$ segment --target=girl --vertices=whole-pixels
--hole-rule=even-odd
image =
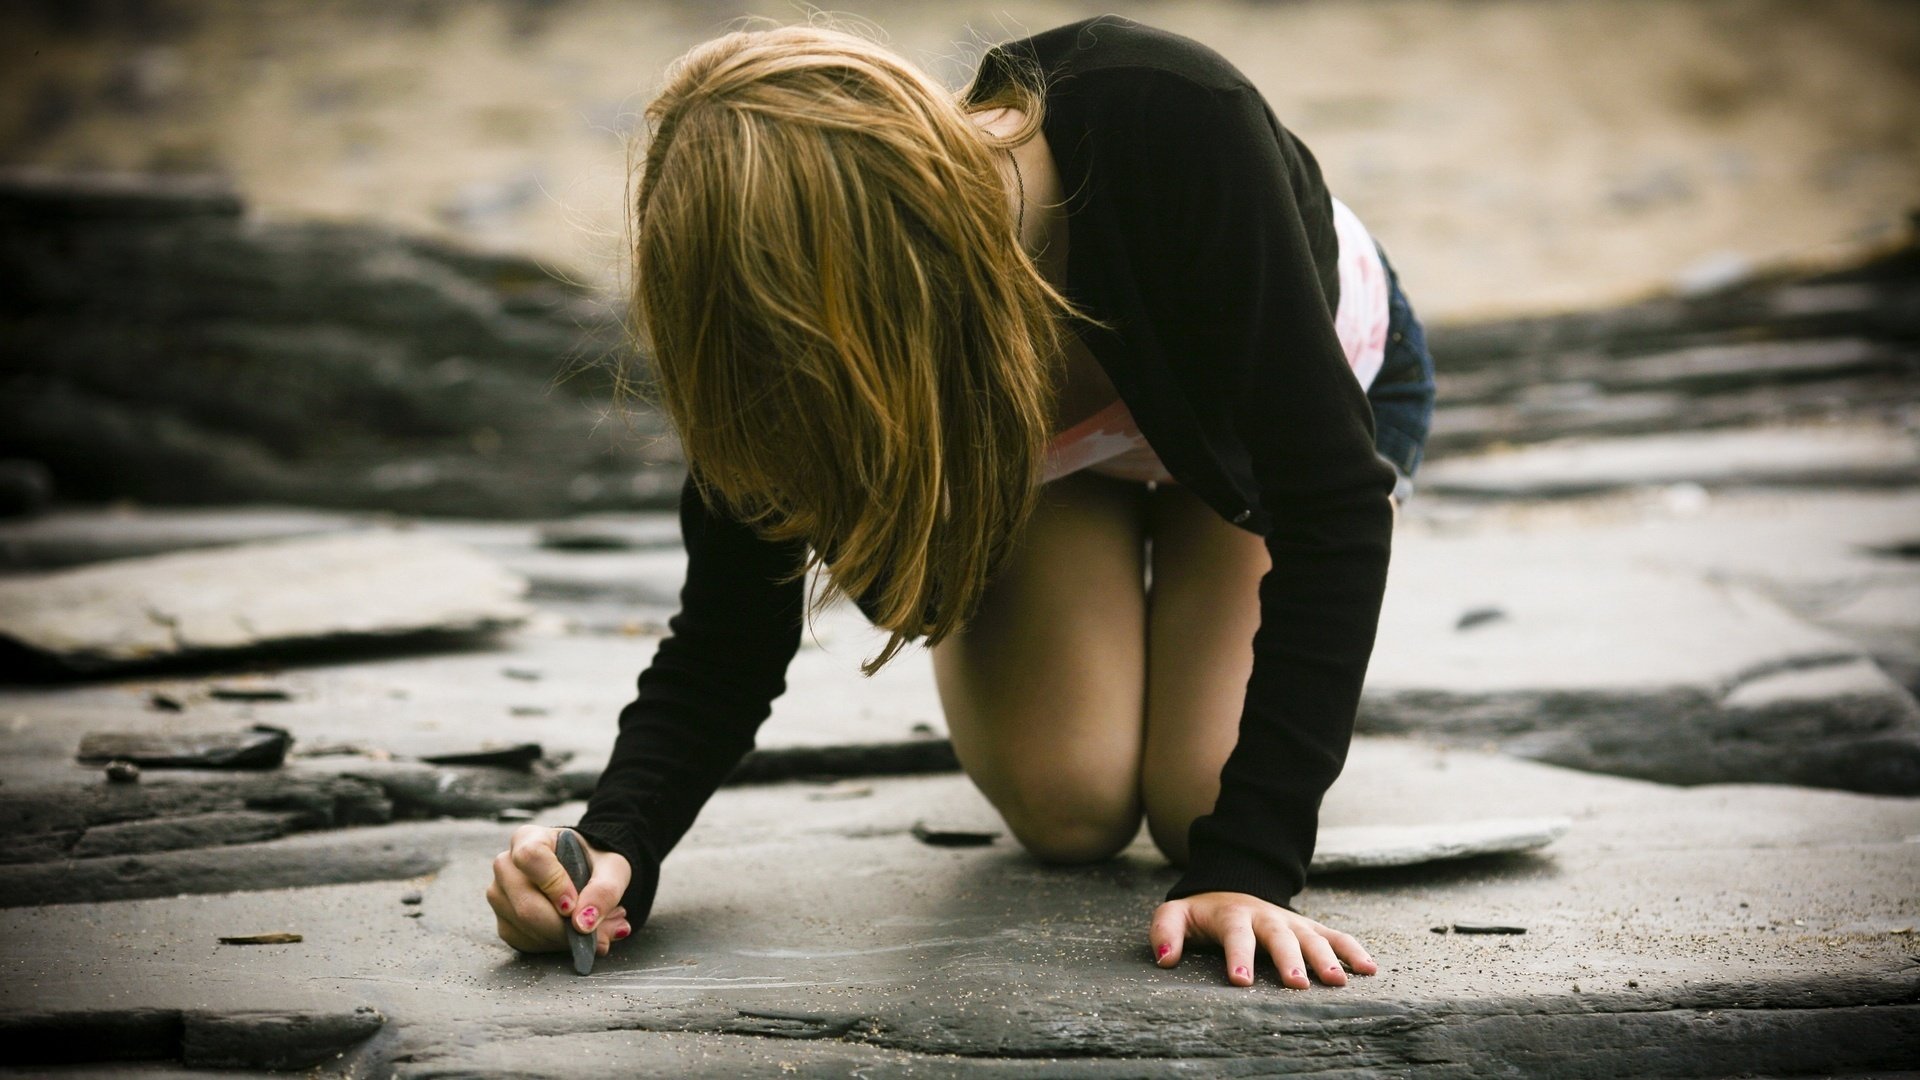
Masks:
[[[1044,861],[1107,859],[1129,843],[1144,816],[1155,844],[1185,872],[1153,917],[1148,940],[1160,966],[1172,967],[1190,939],[1222,945],[1230,983],[1249,986],[1260,949],[1294,989],[1377,970],[1359,941],[1291,909],[1313,850],[1319,803],[1345,758],[1385,582],[1395,493],[1417,467],[1432,405],[1431,360],[1384,257],[1244,76],[1205,46],[1119,18],[1103,16],[993,48],[959,99],[883,48],[841,32],[799,27],[727,35],[684,56],[648,113],[653,132],[634,196],[635,316],[651,342],[661,394],[690,464],[679,510],[689,562],[679,611],[621,718],[613,755],[578,828],[595,855],[592,881],[576,892],[554,858],[554,829],[523,827],[498,859],[488,895],[505,942],[525,952],[563,947],[563,918],[596,935],[602,953],[647,917],[663,859],[753,741],[801,638],[805,570],[823,563],[829,583],[814,608],[846,593],[891,639],[863,668],[870,675],[915,637],[926,639],[957,758],[1023,845]]]

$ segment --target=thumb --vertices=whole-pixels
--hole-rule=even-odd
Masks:
[[[1178,964],[1182,955],[1188,917],[1188,904],[1184,899],[1165,902],[1156,910],[1151,923],[1150,940],[1156,963],[1163,968],[1170,968]]]
[[[580,890],[578,907],[573,916],[574,927],[582,932],[593,932],[606,915],[620,907],[621,900],[631,881],[631,867],[625,857],[613,852],[594,850],[590,881]]]

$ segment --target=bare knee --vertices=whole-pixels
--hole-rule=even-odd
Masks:
[[[1042,862],[1065,865],[1099,862],[1114,857],[1130,843],[1138,830],[1139,820],[1137,813],[1130,820],[1120,817],[1076,819],[1040,819],[1016,823],[1009,817],[1009,825],[1024,848]]]
[[[1147,817],[1149,832],[1156,847],[1174,866],[1185,868],[1189,854],[1188,836],[1191,824],[1200,814],[1190,809],[1162,809],[1157,813],[1150,802]]]
[[[1181,768],[1170,768],[1143,776],[1143,799],[1149,832],[1155,845],[1170,862],[1184,868],[1189,858],[1189,832],[1194,821],[1211,811],[1219,793],[1218,770],[1211,762],[1189,761]]]
[[[981,786],[1007,822],[1016,839],[1040,861],[1058,864],[1081,864],[1109,859],[1126,847],[1138,832],[1142,812],[1130,778],[1068,777],[1053,769],[1021,776],[1001,776],[998,783]]]

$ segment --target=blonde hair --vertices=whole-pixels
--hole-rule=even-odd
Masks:
[[[917,636],[932,646],[966,623],[1034,506],[1055,410],[1054,368],[1068,305],[1022,250],[995,155],[1030,137],[1041,120],[1039,91],[1021,79],[960,100],[886,48],[844,31],[808,26],[732,33],[694,48],[669,69],[665,88],[646,111],[651,134],[633,196],[633,314],[652,355],[660,398],[679,436],[702,498],[720,503],[769,539],[805,539],[813,549],[788,582],[826,562],[831,582],[808,606],[809,617],[842,593],[870,600],[873,620],[892,637],[861,669],[871,676]],[[1022,108],[1026,121],[1004,138],[983,132],[968,113],[1002,106]]]

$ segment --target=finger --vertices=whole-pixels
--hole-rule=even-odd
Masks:
[[[624,939],[634,931],[634,925],[626,919],[626,909],[621,909],[616,918],[612,915],[601,915],[601,927],[593,933],[593,955],[603,957],[612,951],[612,944]]]
[[[488,891],[489,903],[498,917],[516,925],[530,940],[541,943],[539,948],[552,948],[558,946],[562,924],[551,903],[531,883],[513,860],[511,850],[497,855],[493,864],[495,879]]]
[[[574,926],[582,932],[593,932],[609,913],[617,908],[631,881],[631,868],[624,857],[612,852],[599,852],[594,859],[591,876],[587,884],[579,893],[579,907],[572,919]]]
[[[502,941],[519,952],[528,953],[543,951],[537,943],[511,922],[503,918],[496,918],[497,932]]]
[[[601,915],[595,933],[596,955],[607,956],[614,938],[614,934],[621,925],[627,923],[625,907],[618,907]]]
[[[1331,945],[1321,933],[1311,929],[1302,928],[1297,934],[1304,959],[1314,976],[1330,986],[1345,986],[1347,982],[1345,971],[1340,964]]]
[[[1188,905],[1181,899],[1160,904],[1153,917],[1150,930],[1150,943],[1157,964],[1164,968],[1170,968],[1177,965],[1181,959],[1188,920]]]
[[[1377,973],[1378,967],[1376,963],[1356,938],[1349,934],[1339,931],[1327,930],[1325,936],[1336,954],[1354,973],[1369,976]]]
[[[577,892],[555,851],[556,829],[525,826],[515,831],[510,849],[514,864],[537,890],[547,897],[561,916],[572,914],[577,902]]]
[[[1300,944],[1293,930],[1283,922],[1275,920],[1263,937],[1263,943],[1280,974],[1282,984],[1293,989],[1308,989],[1311,984],[1306,972]]]
[[[1256,943],[1250,919],[1246,913],[1235,910],[1223,916],[1228,921],[1224,931],[1218,936],[1225,951],[1229,982],[1234,985],[1245,987],[1253,985],[1253,976]]]

